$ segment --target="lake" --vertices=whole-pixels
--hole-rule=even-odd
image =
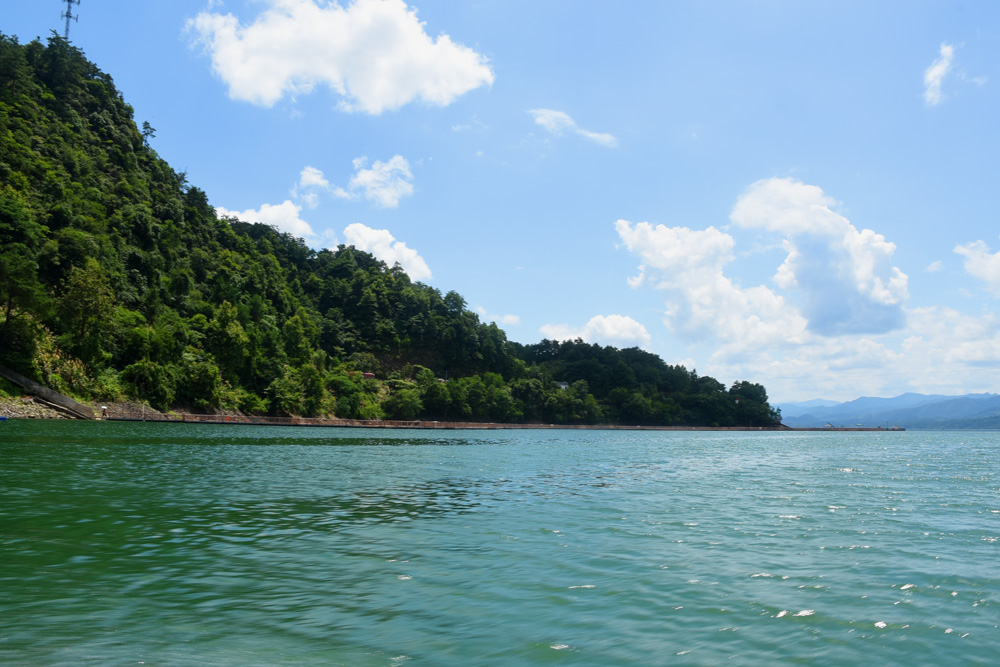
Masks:
[[[989,432],[780,433],[758,432],[475,431],[430,432],[176,424],[8,420],[0,428],[0,663],[40,665],[116,664],[125,665],[500,665],[937,664],[994,664],[1000,651],[1000,434]]]

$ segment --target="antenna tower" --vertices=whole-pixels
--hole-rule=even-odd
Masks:
[[[65,24],[64,39],[68,40],[71,19],[78,22],[79,14],[73,15],[73,4],[79,5],[82,0],[65,0],[67,7],[65,12],[61,14],[61,18],[65,18]]]

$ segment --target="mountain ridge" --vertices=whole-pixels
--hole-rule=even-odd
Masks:
[[[954,396],[933,394],[929,395],[908,392],[892,398],[864,397],[831,405],[821,405],[823,398],[808,402],[777,404],[782,413],[782,422],[787,426],[796,427],[849,426],[898,426],[914,429],[934,429],[938,428],[959,429],[994,428],[1000,425],[1000,394],[980,393]]]

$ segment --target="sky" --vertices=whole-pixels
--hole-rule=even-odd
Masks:
[[[177,0],[153,2],[83,0],[74,6],[69,39],[113,79],[141,122],[156,128],[151,147],[207,195],[220,214],[273,224],[317,249],[349,244],[403,267],[412,278],[442,291],[457,290],[484,321],[495,321],[516,342],[574,338],[617,347],[637,346],[728,384],[745,379],[765,385],[772,402],[895,396],[909,391],[947,395],[1000,391],[1000,96],[1000,2],[983,1],[861,0],[632,1],[614,4],[584,0],[343,0]],[[0,31],[23,42],[64,30],[65,1],[0,0]]]

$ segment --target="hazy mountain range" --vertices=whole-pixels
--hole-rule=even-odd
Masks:
[[[864,397],[841,403],[820,399],[779,404],[782,414],[782,421],[785,425],[795,427],[851,426],[886,427],[898,426],[910,429],[1000,429],[1000,395],[989,393],[954,396],[906,393],[893,398]]]

